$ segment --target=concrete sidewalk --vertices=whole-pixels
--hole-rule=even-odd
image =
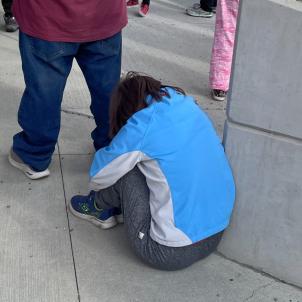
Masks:
[[[111,230],[103,231],[70,215],[65,206],[71,196],[78,193],[87,194],[87,173],[93,149],[89,134],[94,124],[89,111],[89,94],[81,73],[76,64],[69,78],[62,109],[62,125],[60,137],[50,170],[52,174],[49,178],[35,182],[28,179],[8,164],[7,157],[13,135],[18,129],[16,114],[24,86],[18,49],[17,34],[6,34],[1,23],[0,42],[0,206],[0,302],[92,302],[96,301],[125,302],[198,302],[246,302],[302,302],[302,290],[225,259],[220,254],[215,254],[185,270],[176,272],[161,272],[145,266],[131,253],[122,225]],[[129,25],[124,32],[124,50],[123,69],[143,71],[160,78],[165,82],[177,85],[194,95],[212,119],[218,132],[222,133],[225,103],[215,103],[208,97],[207,80],[214,23],[214,19],[192,18],[184,14],[184,9],[191,1],[153,0],[149,18],[137,18],[134,8],[129,11]]]

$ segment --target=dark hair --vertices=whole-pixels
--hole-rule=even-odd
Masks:
[[[185,95],[185,92],[180,88],[162,84],[161,82],[147,75],[131,71],[122,79],[112,94],[110,106],[110,130],[109,135],[112,139],[126,123],[127,121],[134,113],[147,107],[146,98],[149,94],[155,101],[160,101],[163,95],[170,97],[169,93],[163,88],[170,87],[174,89],[179,93]]]

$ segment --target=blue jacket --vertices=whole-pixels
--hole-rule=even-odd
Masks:
[[[146,178],[147,184],[150,190],[150,198],[151,220],[150,235],[152,239],[163,245],[175,247],[186,246],[206,238],[223,230],[228,226],[235,196],[235,188],[232,173],[219,138],[206,114],[202,112],[192,97],[181,95],[171,88],[166,88],[172,98],[165,96],[159,102],[153,101],[150,95],[147,99],[149,106],[133,115],[114,138],[109,146],[99,150],[95,155],[90,172],[90,189],[99,190],[109,187],[137,165]]]

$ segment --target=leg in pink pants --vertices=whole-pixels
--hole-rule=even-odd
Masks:
[[[232,63],[233,51],[236,29],[236,24],[239,4],[239,0],[218,0],[216,18],[215,32],[210,67],[210,73],[209,80],[211,89],[216,89],[226,91],[228,91],[229,87],[229,83]]]

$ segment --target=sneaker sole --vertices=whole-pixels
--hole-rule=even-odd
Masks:
[[[186,14],[193,17],[197,17],[208,18],[212,18],[213,16],[213,14],[209,15],[200,15],[192,13],[191,13],[188,11],[186,11]]]
[[[40,172],[35,172],[31,170],[28,166],[28,165],[20,163],[16,161],[11,157],[11,153],[9,153],[8,159],[10,164],[14,167],[18,169],[24,173],[27,177],[33,180],[44,178],[50,175],[50,173],[48,169],[45,170]]]
[[[147,15],[148,14],[143,14],[143,13],[139,11],[138,14],[138,15],[142,17],[146,17]]]
[[[212,15],[208,16],[200,15],[193,15],[188,13],[186,14],[192,17],[208,18],[212,18],[214,16]]]
[[[6,27],[6,32],[13,33],[11,32],[16,32],[19,28],[10,27]]]
[[[220,102],[224,101],[226,97],[219,97],[214,95],[214,93],[212,93],[212,97],[215,101],[219,101]]]
[[[104,221],[102,221],[93,216],[82,214],[78,212],[72,207],[71,203],[70,202],[68,207],[71,213],[75,216],[84,220],[88,221],[96,226],[101,228],[104,229],[108,229],[113,227],[117,225],[117,222],[114,216],[111,217]]]

